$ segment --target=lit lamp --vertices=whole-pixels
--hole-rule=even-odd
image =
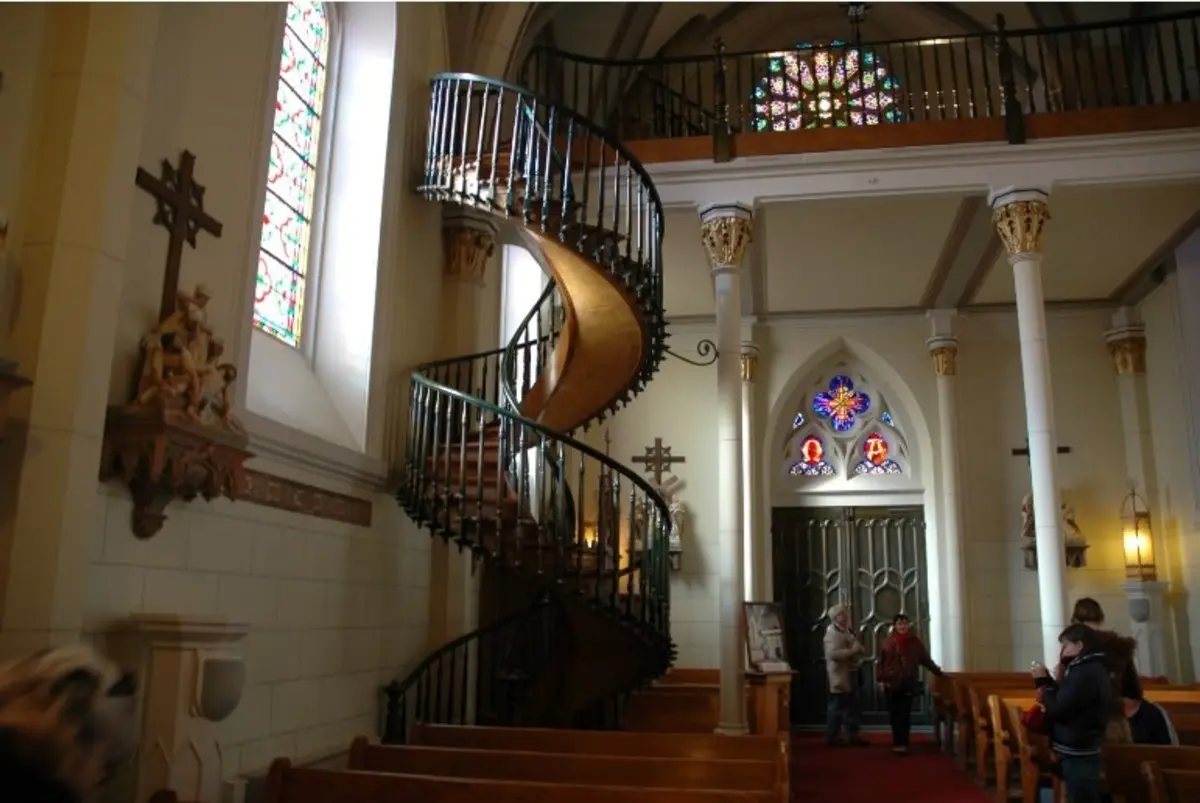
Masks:
[[[585,548],[593,551],[596,547],[599,539],[598,532],[598,528],[596,522],[585,522],[583,529],[583,543]]]
[[[1127,578],[1145,581],[1156,581],[1156,573],[1150,517],[1145,501],[1132,489],[1123,502],[1121,513],[1123,528],[1123,549]]]

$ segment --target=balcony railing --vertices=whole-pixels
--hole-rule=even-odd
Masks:
[[[1015,144],[1024,141],[1028,116],[1049,113],[1155,106],[1200,100],[1200,11],[1079,26],[1010,31],[998,16],[995,31],[985,34],[873,43],[817,42],[769,52],[726,53],[719,42],[714,54],[609,62],[542,48],[533,50],[523,66],[522,84],[604,123],[625,141],[712,135],[715,149],[732,133],[771,132],[993,118],[1002,118],[1006,138]]]

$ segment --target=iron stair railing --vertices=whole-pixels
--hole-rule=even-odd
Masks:
[[[639,474],[564,432],[555,431],[521,414],[521,401],[538,380],[568,322],[564,290],[552,281],[504,349],[420,365],[411,376],[404,475],[396,496],[410,517],[439,536],[506,570],[523,573],[557,595],[577,598],[596,614],[620,625],[646,659],[618,694],[627,694],[666,671],[674,655],[669,626],[668,513],[662,498]],[[611,134],[583,117],[512,84],[472,75],[446,74],[433,78],[424,177],[419,190],[429,199],[494,214],[577,252],[610,277],[634,304],[645,333],[637,374],[619,397],[601,402],[584,426],[600,421],[641,391],[660,365],[667,335],[663,310],[662,254],[663,216],[660,199],[644,168]],[[464,678],[474,677],[475,689],[490,683],[479,660],[461,657],[479,654],[483,640],[547,615],[536,608],[469,633],[441,647],[387,692],[385,738],[401,742],[414,721],[461,721],[468,718]],[[434,693],[446,695],[445,703],[429,706]],[[511,712],[497,724],[512,724],[520,712]],[[595,527],[584,527],[590,510]],[[545,662],[531,661],[536,672]]]

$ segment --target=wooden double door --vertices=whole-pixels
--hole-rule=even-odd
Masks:
[[[905,612],[928,645],[929,620],[925,552],[925,524],[923,507],[887,507],[774,508],[772,520],[774,587],[776,601],[782,604],[789,662],[797,673],[793,682],[791,712],[793,727],[809,727],[825,723],[828,687],[822,639],[829,624],[828,609],[842,602],[851,605],[854,630],[865,650],[858,676],[863,725],[881,725],[887,722],[886,702],[875,677],[875,661],[896,613]],[[915,702],[914,724],[928,722],[929,702],[924,692]]]

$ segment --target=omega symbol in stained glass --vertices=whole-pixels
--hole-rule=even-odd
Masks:
[[[799,447],[800,460],[791,465],[789,473],[793,476],[807,476],[811,477],[830,476],[834,475],[834,469],[825,458],[825,450],[821,439],[814,435],[809,435],[802,440]]]
[[[836,375],[830,380],[827,391],[821,391],[813,397],[813,410],[816,415],[827,420],[836,432],[842,433],[851,430],[856,423],[857,417],[870,409],[870,399],[866,394],[855,389],[853,381],[849,377],[842,375]]]
[[[863,458],[855,467],[854,473],[860,475],[867,474],[876,475],[901,473],[901,468],[897,462],[889,458],[889,446],[886,439],[879,433],[870,433],[863,443]]]
[[[876,53],[847,46],[845,42],[835,41],[828,46],[798,45],[796,50],[768,53],[768,74],[754,90],[755,111],[752,123],[757,130],[783,131],[805,129],[870,125],[903,121],[895,93],[900,83],[880,61]]]
[[[324,3],[313,0],[292,0],[287,6],[264,207],[254,306],[254,326],[288,345],[299,346],[302,332],[304,299],[310,265],[313,221],[322,118],[326,88],[329,45],[328,13]]]

